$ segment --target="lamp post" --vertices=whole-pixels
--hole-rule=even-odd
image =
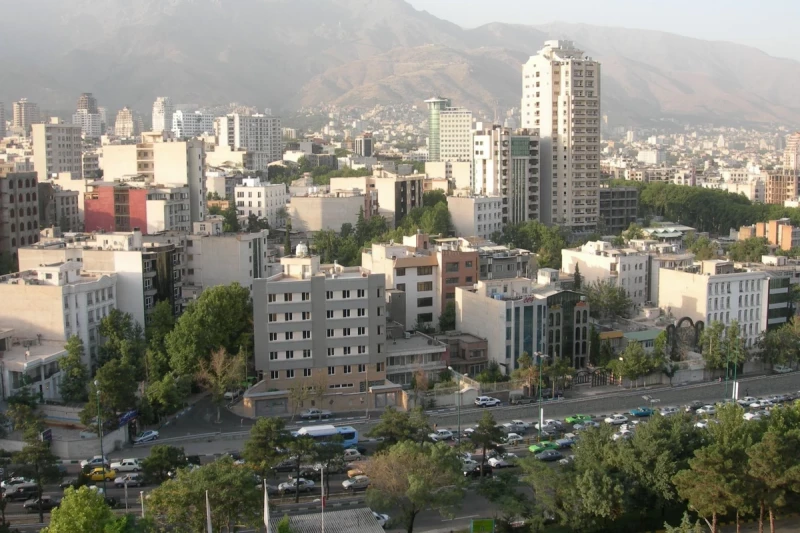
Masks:
[[[452,373],[457,374],[458,380],[458,389],[457,394],[458,398],[457,407],[457,430],[458,438],[461,439],[461,428],[460,415],[462,399],[461,396],[461,374],[456,372],[452,367],[453,366],[448,366],[448,368]]]
[[[540,352],[536,353],[538,359],[539,373],[538,401],[539,414],[538,419],[539,417],[538,427],[538,431],[539,441],[541,441],[542,429],[543,422],[542,399],[542,366],[545,355]]]
[[[141,512],[141,517],[144,518],[145,516],[144,494],[144,493],[145,492],[140,490],[140,494]]]
[[[102,419],[100,407],[100,398],[101,392],[99,388],[99,381],[95,379],[94,384],[96,388],[98,431],[100,442],[100,447],[102,464],[103,474],[103,487],[104,497],[108,497],[107,491],[106,470],[106,463],[104,454],[103,439]]]

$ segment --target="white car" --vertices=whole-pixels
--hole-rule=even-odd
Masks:
[[[744,420],[760,420],[762,419],[761,415],[755,412],[748,412],[743,415]]]
[[[545,419],[541,428],[542,429],[548,428],[553,429],[559,429],[563,428],[563,423],[558,420],[552,419]],[[536,429],[540,429],[540,423],[536,422],[535,427]]]
[[[134,440],[134,444],[136,444],[158,440],[159,436],[159,432],[154,430],[148,430],[142,432],[138,434]]]
[[[628,422],[628,418],[621,414],[614,414],[605,418],[603,422],[614,425],[620,425],[624,424]]]
[[[343,488],[348,491],[353,490],[364,490],[369,487],[370,483],[368,476],[364,475],[358,475],[351,478],[344,480],[342,483]]]
[[[521,420],[513,420],[502,425],[511,428],[515,432],[525,432],[530,428],[530,424],[527,423]]]
[[[766,399],[760,399],[750,404],[749,407],[753,409],[761,409],[768,408],[773,406],[772,402]]]
[[[576,431],[581,431],[590,428],[597,428],[601,426],[598,422],[591,420],[586,420],[579,424],[574,425],[573,428]]]
[[[754,397],[750,396],[745,396],[745,397],[738,400],[737,401],[738,404],[743,407],[746,407],[753,403],[758,401],[758,399]]]
[[[453,437],[453,432],[447,429],[437,429],[437,430],[427,436],[433,441],[436,442],[446,440],[451,440]]]
[[[704,406],[698,409],[697,408],[696,414],[701,415],[715,415],[716,413],[716,407],[712,405],[704,405]]]
[[[574,455],[570,455],[564,457],[557,462],[561,465],[567,465],[574,461]]]
[[[386,526],[390,519],[389,515],[377,513],[377,512],[372,511],[373,516],[375,517],[377,521],[379,526],[385,529]]]
[[[661,408],[659,412],[663,416],[672,416],[678,413],[679,411],[677,407],[673,406],[668,406]]]
[[[703,420],[699,421],[694,425],[696,428],[707,429],[709,424],[709,420],[705,419],[707,420]]]
[[[34,482],[33,480],[27,479],[23,477],[14,477],[2,482],[0,485],[3,489],[11,489],[13,490],[16,486],[26,484],[33,484]]]
[[[785,365],[775,365],[772,370],[776,373],[789,373],[793,371],[794,370],[790,367]]]
[[[466,459],[461,461],[464,468],[464,470],[470,470],[478,466],[480,464],[476,461],[471,459]]]
[[[141,464],[139,463],[138,459],[132,458],[127,458],[117,462],[111,463],[110,468],[118,472],[139,472],[142,468]]]
[[[88,460],[83,460],[79,463],[82,469],[88,466],[92,468],[107,465],[109,464],[108,459],[106,456],[97,455]]]
[[[278,489],[281,492],[309,492],[314,489],[315,485],[314,481],[301,478],[296,479],[292,479],[291,481],[279,484]]]
[[[514,466],[514,462],[517,457],[513,454],[505,454],[501,457],[493,457],[488,459],[487,463],[490,467],[495,468],[505,468],[509,467]]]
[[[509,445],[516,445],[521,443],[525,440],[524,439],[521,435],[514,433],[509,433],[504,439],[505,443]]]
[[[501,404],[500,400],[496,398],[485,396],[479,396],[474,400],[474,404],[479,407],[490,407],[497,406]]]
[[[633,437],[633,432],[629,430],[626,429],[612,435],[612,440],[616,441],[621,439],[628,440]]]

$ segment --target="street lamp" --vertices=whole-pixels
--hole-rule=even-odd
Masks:
[[[447,366],[450,371],[458,376],[458,389],[457,394],[458,398],[457,409],[457,426],[458,438],[461,439],[461,428],[460,415],[462,399],[461,396],[461,374],[456,372],[451,366]]]
[[[100,440],[100,447],[102,464],[103,474],[103,487],[104,497],[108,497],[106,475],[106,463],[104,454],[103,443],[102,417],[100,407],[100,398],[101,392],[99,388],[99,381],[95,379],[94,384],[96,388],[97,410],[98,428],[98,432]]]
[[[542,430],[543,422],[542,399],[542,366],[544,358],[548,356],[540,352],[535,352],[538,360],[539,370],[538,404],[539,410],[539,420],[538,427],[539,441],[541,441]]]

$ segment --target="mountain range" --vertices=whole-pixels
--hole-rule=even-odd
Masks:
[[[520,105],[522,64],[549,39],[569,39],[602,64],[602,106],[612,124],[647,124],[663,120],[740,124],[757,123],[791,124],[800,121],[800,104],[793,94],[800,81],[800,62],[772,57],[754,48],[726,42],[705,41],[662,32],[559,23],[529,26],[492,23],[469,30],[414,8],[403,0],[116,0],[27,0],[4,6],[4,19],[9,23],[0,35],[0,99],[7,103],[24,96],[48,109],[72,109],[80,92],[93,92],[101,104],[113,110],[126,105],[147,113],[157,95],[170,95],[175,102],[218,104],[234,101],[284,111],[328,102],[350,107],[403,102],[420,104],[432,95],[446,95],[458,104],[489,115]]]

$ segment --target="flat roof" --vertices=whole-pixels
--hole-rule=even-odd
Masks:
[[[408,339],[403,336],[397,337],[391,340],[387,338],[387,342],[388,352],[391,354],[399,352],[418,351],[422,350],[434,352],[441,352],[446,351],[447,347],[444,343],[435,339],[415,333]]]
[[[0,353],[0,358],[7,369],[14,371],[21,372],[27,369],[34,368],[56,361],[66,354],[65,345],[65,341],[49,341],[45,340],[40,343],[35,343],[29,347],[25,347],[20,344],[11,346],[10,349]],[[26,351],[30,353],[26,357]]]
[[[369,508],[364,507],[339,510],[329,510],[325,512],[325,533],[383,533],[383,529]],[[292,533],[322,533],[322,528],[319,511],[315,510],[309,514],[289,515],[290,526]],[[270,533],[278,533],[278,524],[282,516],[278,511],[270,515]]]

